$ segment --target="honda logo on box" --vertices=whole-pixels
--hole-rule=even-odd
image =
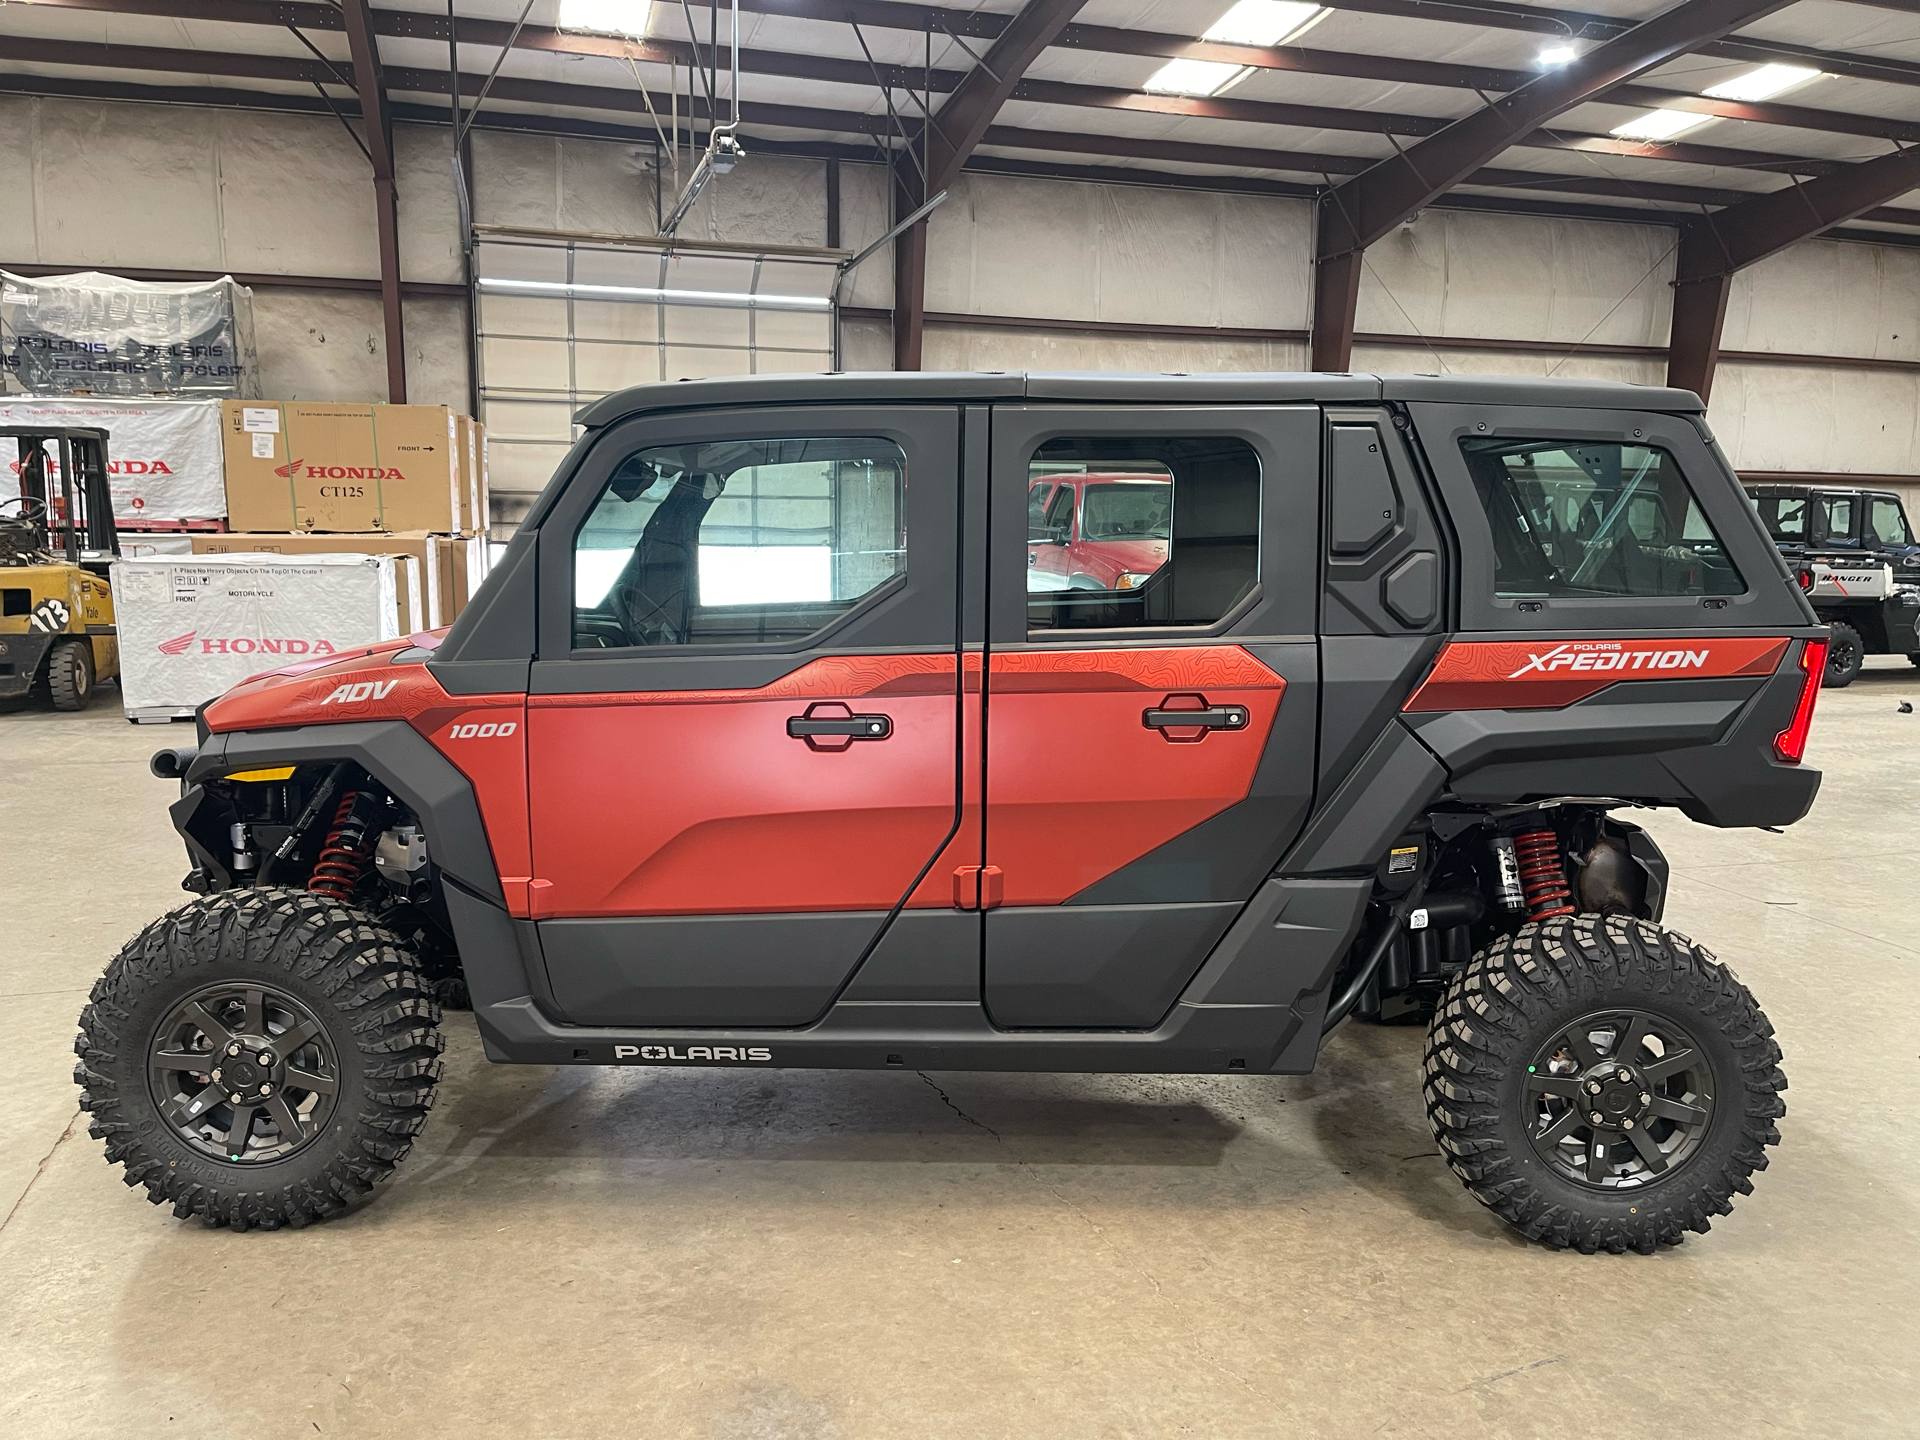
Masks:
[[[326,639],[239,636],[200,638],[194,630],[157,644],[156,649],[166,656],[177,657],[189,654],[198,638],[200,655],[230,654],[239,655],[307,655],[324,656],[336,653],[336,648]]]

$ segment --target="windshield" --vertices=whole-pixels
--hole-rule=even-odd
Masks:
[[[1798,543],[1806,539],[1807,500],[1801,497],[1768,496],[1756,498],[1755,505],[1763,524],[1771,537],[1777,542]]]

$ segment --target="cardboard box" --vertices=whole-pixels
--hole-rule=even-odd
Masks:
[[[141,721],[191,717],[198,705],[251,676],[302,660],[320,658],[400,636],[398,572],[402,563],[394,557],[341,554],[306,556],[244,555],[167,557],[115,561],[111,573],[121,654],[120,688],[127,716]]]
[[[461,466],[463,493],[461,534],[472,535],[486,532],[490,525],[490,497],[486,467],[487,451],[485,425],[467,416],[456,416],[457,430],[456,445]]]
[[[251,532],[293,531],[351,533],[372,531],[466,533],[472,505],[462,478],[461,417],[445,406],[223,401],[221,421],[228,516],[233,530]]]
[[[412,580],[401,584],[405,633],[449,625],[466,603],[467,593],[454,574],[454,556],[464,550],[464,540],[415,532],[362,534],[256,534],[228,533],[191,536],[193,553],[202,555],[273,554],[292,556],[345,553],[404,556],[410,563]]]

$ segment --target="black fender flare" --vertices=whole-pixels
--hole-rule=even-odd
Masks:
[[[172,813],[192,854],[197,848],[185,825],[205,793],[202,781],[244,769],[353,762],[408,806],[426,833],[428,850],[483,1034],[490,1035],[489,1015],[495,1007],[552,1004],[533,924],[508,916],[498,870],[471,782],[441,753],[403,721],[375,721],[213,734],[201,745],[182,778],[183,794]]]
[[[412,811],[426,833],[428,853],[444,877],[504,911],[506,899],[472,784],[452,763],[406,723],[398,720],[317,725],[275,730],[226,732],[210,735],[192,761],[183,780],[186,788],[233,771],[291,764],[304,765],[350,761],[381,782]]]

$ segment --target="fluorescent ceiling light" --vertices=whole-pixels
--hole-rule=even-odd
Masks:
[[[1566,64],[1578,57],[1580,51],[1576,46],[1568,44],[1545,47],[1537,55],[1537,63],[1544,67],[1555,67]]]
[[[1326,7],[1303,0],[1238,0],[1201,38],[1208,41],[1267,47],[1276,46],[1296,36],[1330,12]]]
[[[1613,129],[1610,133],[1615,137],[1649,141],[1667,140],[1712,120],[1714,116],[1669,109],[1654,109]]]
[[[719,292],[497,278],[481,278],[476,283],[482,290],[568,298],[787,310],[827,310],[831,304],[827,297]]]
[[[652,22],[653,0],[560,0],[558,20],[559,29],[623,36],[639,39],[648,37]]]
[[[1817,69],[1770,62],[1724,83],[1710,87],[1703,92],[1706,96],[1736,101],[1757,102],[1775,97],[1819,77],[1822,72]]]
[[[1141,86],[1145,92],[1197,96],[1213,96],[1249,72],[1249,68],[1226,63],[1191,59],[1173,59],[1160,68]]]

